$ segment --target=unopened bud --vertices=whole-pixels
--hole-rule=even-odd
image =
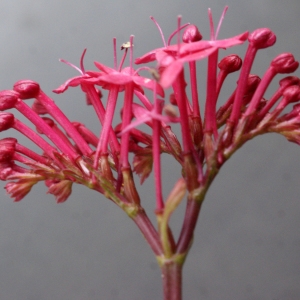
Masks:
[[[296,61],[292,53],[283,53],[279,55],[272,60],[271,65],[278,73],[289,73],[294,72],[298,67],[300,62]]]
[[[14,123],[14,115],[10,113],[0,113],[0,132],[3,131],[4,131],[12,127]]]
[[[40,88],[39,84],[31,80],[20,80],[15,83],[13,87],[14,91],[18,92],[20,94],[20,98],[25,100],[26,99],[36,98],[40,90]]]
[[[252,74],[251,73],[248,77],[247,81],[247,85],[246,87],[244,96],[254,93],[261,80],[259,76]]]
[[[279,81],[279,84],[281,88],[283,88],[293,85],[299,85],[300,83],[300,79],[298,77],[294,76],[288,76],[284,78]]]
[[[242,59],[237,55],[233,54],[225,57],[219,62],[218,67],[228,73],[231,73],[237,71],[241,68],[242,64]]]
[[[12,90],[2,90],[4,91],[0,91],[0,111],[2,111],[13,108],[18,100],[19,98],[19,93],[16,92]]]
[[[288,87],[283,91],[283,96],[285,100],[286,106],[288,103],[297,102],[299,100],[300,92],[300,87],[297,85],[293,85]]]
[[[5,138],[1,140],[0,141],[0,162],[10,162],[12,159],[13,155],[15,151],[15,147],[17,140],[14,138]]]
[[[35,100],[32,105],[32,107],[31,107],[33,111],[40,115],[43,115],[48,113],[47,109],[45,107],[40,101],[36,100]]]
[[[193,25],[189,25],[185,30],[183,34],[182,39],[184,43],[190,43],[200,41],[202,38],[202,36],[197,27],[198,26]]]
[[[259,28],[254,31],[248,36],[248,40],[252,46],[253,46],[258,49],[261,49],[269,47],[273,45],[276,41],[276,36],[270,29],[266,28]]]

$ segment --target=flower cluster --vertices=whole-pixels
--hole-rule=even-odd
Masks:
[[[116,42],[114,38],[114,68],[95,61],[96,70],[86,72],[83,61],[86,50],[82,55],[79,69],[67,61],[62,61],[78,70],[80,74],[68,80],[53,92],[64,93],[70,87],[80,87],[85,94],[89,105],[93,106],[100,123],[100,133],[98,137],[81,123],[71,122],[50,97],[43,92],[38,83],[28,80],[22,80],[15,83],[12,90],[0,91],[0,131],[12,128],[20,132],[40,148],[39,154],[18,143],[15,138],[0,139],[0,179],[8,182],[5,189],[16,202],[22,200],[37,182],[44,181],[48,188],[48,192],[56,197],[57,202],[63,202],[70,196],[73,183],[82,184],[101,193],[130,213],[132,208],[140,207],[140,198],[134,181],[133,172],[139,175],[142,184],[154,168],[156,206],[155,211],[167,220],[186,192],[200,203],[207,189],[222,165],[233,153],[247,141],[258,135],[270,132],[280,133],[290,141],[300,144],[300,104],[296,104],[290,111],[283,110],[291,103],[297,103],[300,98],[300,81],[298,77],[288,76],[281,79],[277,89],[269,99],[264,99],[266,90],[276,75],[293,73],[299,65],[291,53],[283,53],[274,58],[262,78],[250,73],[257,51],[272,46],[276,40],[276,36],[270,29],[260,28],[251,33],[246,32],[226,39],[218,39],[218,35],[226,8],[215,32],[210,11],[209,16],[211,30],[210,39],[204,41],[196,25],[182,24],[179,16],[177,28],[166,43],[162,34],[163,47],[155,49],[134,60],[133,55],[133,35],[128,43],[122,45],[123,56],[119,66],[117,60]],[[182,166],[182,175],[167,200],[163,200],[160,157],[163,152],[171,155]],[[229,74],[239,71],[239,78],[228,99],[219,109],[217,103],[220,92]],[[206,93],[198,90],[197,60],[208,60]],[[245,58],[230,53],[218,62],[219,51],[248,42]],[[8,111],[14,107],[35,126],[36,130],[30,128]],[[122,99],[121,123],[113,129],[113,120],[117,114],[116,107],[118,99]],[[181,130],[179,138],[172,130],[171,123],[179,123]],[[200,109],[198,93],[206,95],[205,107]],[[152,130],[152,135],[137,128],[142,122]],[[151,76],[145,78],[138,73],[142,70],[148,70]],[[171,91],[170,100],[164,100],[165,92],[169,87]],[[143,92],[149,89],[153,95],[152,100]],[[31,108],[26,103],[26,99],[35,99]],[[129,55],[129,67],[122,66]],[[133,162],[129,162],[129,152],[134,154]],[[135,70],[133,64],[144,66]],[[185,77],[189,71],[189,82]],[[170,242],[171,251],[175,246]],[[103,99],[103,94],[107,94],[107,99]],[[175,36],[176,42],[170,44]],[[153,66],[145,67],[152,62]],[[161,31],[156,21],[152,19]]]

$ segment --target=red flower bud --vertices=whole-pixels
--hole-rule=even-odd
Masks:
[[[300,62],[296,61],[292,53],[283,53],[279,55],[272,60],[271,65],[276,71],[278,73],[289,73],[294,72],[298,67]]]
[[[40,101],[36,100],[35,100],[32,105],[32,107],[31,107],[33,111],[37,113],[39,115],[43,115],[48,113],[47,109],[45,107]]]
[[[226,71],[227,73],[231,73],[237,71],[241,68],[242,64],[242,60],[241,59],[238,55],[233,54],[225,57],[219,62],[218,67],[222,70]]]
[[[13,87],[14,91],[18,92],[20,94],[20,98],[23,99],[27,99],[36,98],[40,90],[40,88],[39,84],[31,80],[20,80],[15,83]]]
[[[253,74],[248,75],[247,84],[245,91],[244,96],[254,93],[261,80],[262,79],[258,76]]]
[[[300,85],[300,79],[298,77],[294,76],[288,76],[284,78],[279,81],[279,84],[281,88],[284,88],[288,86],[295,85]]]
[[[10,162],[12,159],[13,155],[15,151],[15,147],[17,140],[14,138],[5,138],[1,140],[0,141],[0,162]]]
[[[293,85],[288,87],[283,91],[283,96],[285,100],[286,106],[289,103],[295,102],[299,100],[300,92],[300,87],[297,85]]]
[[[254,31],[248,36],[248,40],[252,46],[253,46],[258,49],[261,49],[269,47],[273,45],[276,41],[276,36],[270,29],[266,28],[259,28]]]
[[[183,34],[182,39],[184,43],[190,43],[200,41],[202,38],[202,36],[197,27],[198,26],[193,25],[189,25],[185,30]]]
[[[10,113],[0,113],[0,132],[3,131],[4,131],[12,127],[14,123],[14,115]]]
[[[3,111],[14,107],[17,101],[18,101],[19,95],[18,93],[12,90],[2,90],[4,91],[0,91],[0,111]]]

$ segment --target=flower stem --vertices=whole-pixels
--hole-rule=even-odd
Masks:
[[[139,209],[136,215],[132,218],[140,230],[156,256],[160,256],[162,253],[162,249],[161,244],[158,233],[149,219],[145,211],[140,206]]]
[[[198,218],[201,206],[201,202],[195,201],[195,199],[188,199],[185,216],[184,221],[177,245],[177,252],[178,254],[182,254],[187,252],[191,244],[194,232]]]
[[[181,300],[182,298],[182,263],[175,261],[172,260],[164,262],[161,266],[162,278],[163,282],[163,286],[164,300]]]

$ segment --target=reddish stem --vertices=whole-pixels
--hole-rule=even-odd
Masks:
[[[133,93],[134,89],[132,81],[131,83],[126,84],[125,91],[125,95],[122,120],[122,130],[123,130],[130,124],[132,117],[132,111]],[[129,147],[129,143],[130,131],[127,131],[122,134],[121,139],[121,144],[122,144],[120,156],[120,160],[121,166],[126,168],[130,168],[130,165],[128,159]]]
[[[182,254],[187,252],[191,243],[193,235],[195,229],[199,214],[201,206],[201,203],[196,201],[193,199],[188,199],[184,220],[181,232],[178,240],[176,253],[178,254]]]
[[[168,261],[170,262],[165,262],[161,267],[163,286],[164,300],[181,300],[182,298],[182,264],[179,263],[175,261]]]
[[[217,88],[217,78],[216,74],[217,74],[218,52],[217,50],[211,54],[208,59],[208,63],[207,86],[207,96],[205,110],[205,131],[209,132],[213,132],[215,139],[216,140],[218,136],[217,127],[216,116]]]
[[[107,103],[107,107],[104,121],[103,126],[100,137],[96,152],[94,164],[94,167],[97,168],[98,164],[100,153],[105,154],[103,153],[107,153],[108,147],[108,143],[110,135],[110,130],[112,126],[112,122],[115,111],[116,104],[118,96],[118,93],[119,87],[115,85],[111,85],[111,88],[109,92]]]
[[[83,138],[78,132],[70,121],[65,115],[56,105],[54,101],[49,97],[41,90],[36,98],[47,110],[54,120],[56,120],[58,124],[60,124],[65,131],[73,140],[80,150],[84,155],[88,155],[92,153],[91,149]]]
[[[185,88],[185,84],[184,75],[183,71],[181,71],[178,76],[177,79],[173,85],[174,94],[177,101],[178,107],[180,114],[180,120],[182,137],[183,145],[183,149],[185,153],[189,153],[193,149],[192,142],[191,134],[189,126],[189,121],[187,107]]]
[[[161,256],[162,254],[162,248],[159,236],[157,231],[154,227],[152,223],[149,219],[146,213],[143,208],[140,207],[140,208],[137,215],[133,218],[133,220],[136,224],[142,233],[147,242],[150,246],[156,256]]]
[[[200,109],[198,96],[197,81],[196,66],[196,62],[194,61],[190,62],[189,63],[190,74],[191,88],[192,97],[193,109],[193,116],[196,117],[200,117],[200,121],[201,120]],[[201,122],[202,124],[202,121]]]

